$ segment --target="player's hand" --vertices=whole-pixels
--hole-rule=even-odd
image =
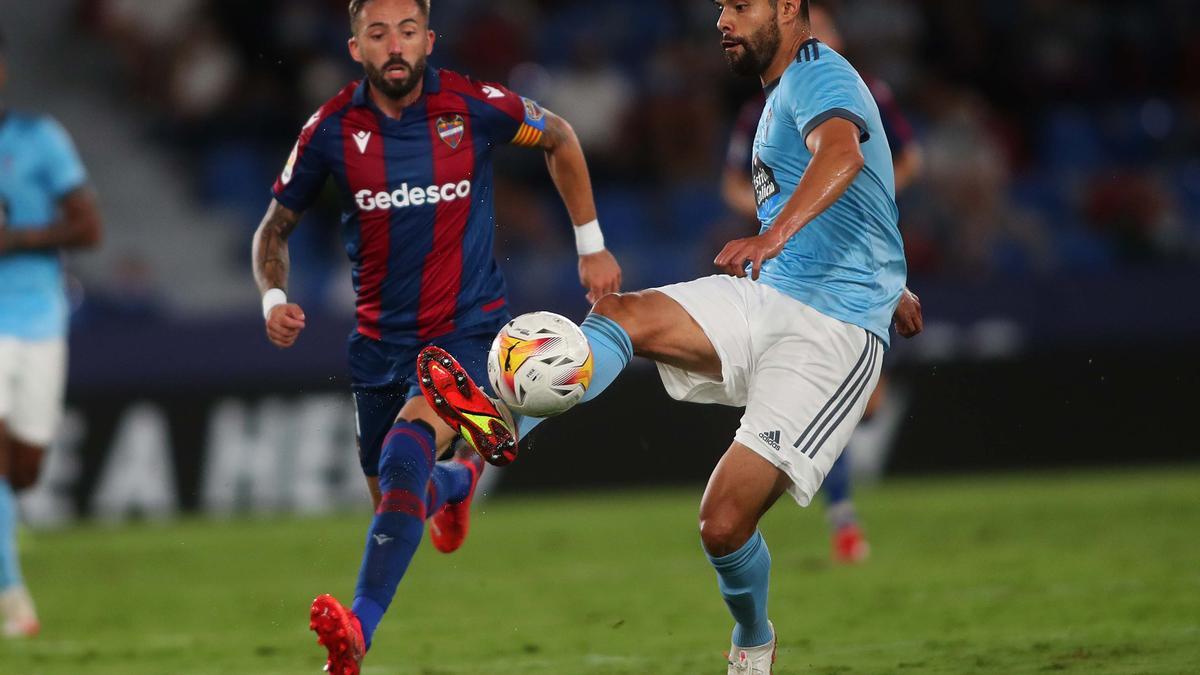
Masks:
[[[286,348],[292,346],[305,326],[305,314],[298,304],[291,303],[273,306],[266,322],[266,333],[271,343],[280,348]]]
[[[746,277],[746,264],[751,264],[751,278],[757,281],[762,266],[764,262],[777,256],[783,249],[785,242],[774,230],[768,230],[756,236],[733,240],[726,245],[714,260],[714,264],[725,273],[738,277]]]
[[[923,329],[923,319],[920,301],[918,296],[905,287],[902,292],[901,297],[893,318],[897,332],[903,337],[910,338],[920,333]]]
[[[622,275],[621,269],[615,257],[606,249],[595,253],[580,256],[578,266],[581,283],[587,290],[587,301],[593,304],[606,295],[619,292],[621,287]]]

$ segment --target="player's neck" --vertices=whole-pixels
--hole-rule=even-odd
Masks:
[[[803,44],[814,37],[809,28],[803,28],[787,40],[776,53],[768,67],[760,76],[764,87],[769,83],[777,81],[796,58],[800,48]]]
[[[412,91],[400,99],[391,99],[373,87],[368,88],[369,95],[377,107],[388,117],[394,119],[400,119],[405,109],[413,105],[423,94],[423,77],[416,85]]]

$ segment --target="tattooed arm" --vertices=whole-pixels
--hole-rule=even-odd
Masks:
[[[287,239],[300,220],[301,214],[287,208],[273,200],[254,235],[252,247],[253,273],[260,292],[264,294],[271,289],[286,291],[289,269],[289,260]],[[269,340],[278,347],[285,348],[294,344],[305,324],[305,317],[301,308],[295,302],[274,306],[266,318],[266,332]]]

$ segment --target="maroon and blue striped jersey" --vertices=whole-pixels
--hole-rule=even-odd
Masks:
[[[335,181],[341,196],[343,240],[352,266],[358,334],[398,345],[419,343],[488,322],[506,305],[504,281],[493,253],[494,220],[492,150],[502,144],[536,146],[545,128],[544,110],[498,84],[475,81],[454,71],[429,69],[425,72],[422,96],[397,119],[386,117],[371,100],[367,80],[351,83],[308,119],[272,192],[281,205],[300,213],[312,205],[329,176]]]

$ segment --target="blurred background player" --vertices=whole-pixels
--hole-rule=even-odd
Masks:
[[[746,102],[738,114],[728,146],[727,159],[722,172],[722,195],[727,205],[738,215],[757,226],[757,208],[750,176],[753,140],[766,100],[760,92]],[[851,497],[851,465],[849,445],[831,469],[822,486],[827,506],[827,518],[832,531],[832,556],[835,561],[848,563],[861,562],[869,555],[869,546]],[[896,102],[889,86],[882,80],[868,73],[861,74],[878,106],[892,156],[897,198],[919,175],[922,161],[921,150],[911,126]],[[815,3],[809,8],[813,35],[835,51],[845,53],[845,45],[831,11]],[[885,372],[869,399],[862,419],[869,422],[885,399],[887,377]]]
[[[426,67],[434,45],[427,0],[350,0],[350,54],[364,69],[367,77],[346,87],[308,120],[273,190],[274,198],[254,238],[254,272],[262,297],[268,338],[279,347],[291,347],[305,325],[305,313],[285,296],[289,266],[286,240],[330,176],[341,190],[345,246],[352,262],[358,325],[348,341],[361,460],[377,511],[368,534],[353,607],[349,610],[328,594],[313,601],[311,626],[329,653],[328,670],[336,675],[355,673],[419,543],[427,516],[434,546],[445,553],[459,548],[466,534],[469,503],[483,467],[478,454],[434,463],[456,436],[415,392],[414,363],[418,350],[434,341],[459,353],[474,378],[484,379],[486,355],[496,331],[509,319],[504,281],[493,255],[492,150],[505,143],[544,150],[550,174],[575,225],[580,277],[590,301],[620,289],[620,267],[603,245],[582,148],[570,126],[560,118],[499,85],[479,82],[454,72]]]
[[[60,250],[96,246],[101,238],[101,222],[94,196],[86,186],[87,174],[68,133],[51,117],[11,111],[0,99],[0,609],[5,637],[35,636],[40,627],[34,605],[23,582],[16,544],[17,508],[14,493],[35,485],[47,447],[54,440],[62,415],[67,359],[66,333],[68,312]],[[3,36],[0,35],[0,92],[8,78]]]
[[[601,395],[636,354],[655,360],[665,388],[675,400],[746,407],[733,440],[711,475],[698,514],[702,543],[734,622],[727,671],[730,675],[770,675],[776,655],[776,634],[767,612],[771,557],[757,523],[786,491],[803,507],[809,504],[861,418],[879,376],[892,322],[906,338],[921,332],[921,304],[905,289],[906,263],[898,227],[891,159],[878,109],[862,79],[845,59],[812,36],[807,0],[738,0],[717,4],[723,54],[736,74],[759,77],[768,100],[754,140],[753,179],[760,233],[728,242],[713,261],[723,274],[630,294],[614,294],[599,300],[581,327],[592,349],[594,369],[584,402]],[[445,350],[429,346],[419,356],[422,389],[442,417],[480,448],[508,447],[541,421],[530,417],[514,418],[503,402],[488,398]]]

